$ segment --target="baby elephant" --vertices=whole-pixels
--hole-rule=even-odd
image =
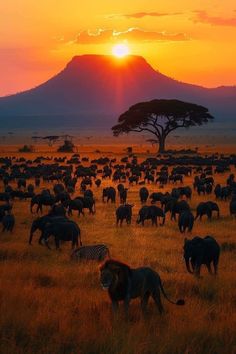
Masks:
[[[191,233],[194,223],[194,216],[191,211],[187,210],[185,211],[184,211],[180,214],[178,222],[179,231],[182,233],[185,233],[187,228],[189,233],[190,231]]]
[[[2,219],[2,226],[3,224],[2,232],[7,231],[8,231],[12,232],[15,224],[15,218],[13,214],[9,214],[5,215]]]
[[[110,258],[110,255],[109,250],[107,246],[103,244],[99,244],[97,245],[83,246],[73,251],[71,255],[71,258],[77,260],[93,260],[102,261],[106,258]]]
[[[195,276],[200,277],[200,273],[201,265],[205,264],[207,268],[209,273],[212,274],[211,263],[213,263],[214,269],[214,274],[217,274],[219,258],[220,254],[220,247],[216,240],[211,236],[206,236],[205,238],[201,238],[197,236],[191,240],[185,239],[184,244],[184,257],[186,265],[187,271]],[[192,269],[191,271],[190,263],[191,263]]]

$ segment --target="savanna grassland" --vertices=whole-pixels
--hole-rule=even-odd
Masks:
[[[62,251],[50,250],[38,245],[38,232],[34,237],[32,246],[28,245],[29,230],[32,222],[36,215],[30,213],[29,201],[14,201],[13,212],[16,218],[16,225],[12,234],[6,233],[0,235],[0,353],[39,353],[128,354],[176,354],[214,354],[232,354],[236,352],[236,250],[235,246],[236,220],[229,215],[229,202],[219,201],[221,216],[219,220],[214,216],[211,222],[204,219],[195,223],[192,234],[187,237],[212,235],[224,248],[221,254],[218,277],[212,277],[202,266],[202,278],[198,280],[187,272],[183,259],[183,245],[184,237],[179,231],[177,225],[168,214],[165,227],[153,227],[149,220],[144,227],[136,224],[138,211],[141,206],[138,193],[140,186],[129,186],[128,201],[134,204],[132,224],[128,226],[124,223],[123,227],[115,227],[115,210],[119,203],[117,198],[116,205],[102,203],[102,188],[113,183],[109,180],[103,180],[100,188],[92,187],[96,200],[96,214],[78,217],[75,211],[72,217],[81,227],[83,244],[106,243],[109,247],[112,257],[125,262],[134,267],[149,265],[160,274],[167,293],[173,299],[184,298],[186,302],[185,306],[174,306],[163,299],[165,312],[161,317],[151,299],[149,305],[147,318],[142,318],[139,301],[133,300],[130,307],[130,320],[125,322],[122,306],[118,315],[112,319],[111,308],[107,293],[101,289],[99,281],[99,264],[95,262],[87,262],[76,263],[70,259],[70,244],[62,244]],[[194,213],[199,201],[215,200],[215,195],[199,197],[194,191],[190,204]],[[224,184],[229,173],[214,176],[216,182]],[[184,177],[184,185],[192,185],[193,177]],[[43,183],[35,192],[47,187],[52,188],[54,184]],[[149,184],[148,191],[159,191],[158,185]],[[97,157],[101,154],[85,153],[90,158]],[[169,184],[162,191],[171,190],[174,184]],[[75,195],[80,195],[78,182]],[[16,155],[32,158],[31,154]],[[118,160],[121,156],[116,152],[115,156]],[[44,214],[49,209],[44,206]],[[0,190],[4,188],[0,181]],[[233,166],[231,173],[236,173]]]

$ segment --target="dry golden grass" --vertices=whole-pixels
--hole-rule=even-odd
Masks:
[[[65,244],[61,251],[49,250],[37,244],[38,234],[33,241],[33,247],[27,244],[30,225],[35,216],[29,213],[29,202],[15,200],[14,213],[16,217],[16,227],[12,234],[0,234],[0,353],[35,353],[138,354],[150,354],[154,353],[167,354],[183,353],[200,354],[218,353],[231,354],[236,353],[236,338],[235,334],[236,316],[236,249],[227,248],[221,255],[218,278],[211,277],[202,267],[203,279],[197,280],[187,273],[182,257],[183,237],[178,231],[177,224],[171,221],[168,216],[165,227],[152,227],[148,221],[144,228],[135,223],[140,204],[138,194],[139,186],[129,187],[128,201],[135,204],[132,226],[115,227],[115,206],[102,203],[101,196],[103,187],[112,183],[106,179],[99,189],[93,187],[96,199],[96,214],[78,218],[75,212],[73,218],[81,226],[83,244],[104,243],[108,245],[112,256],[134,267],[149,265],[159,272],[168,293],[172,298],[185,298],[187,304],[182,308],[170,304],[163,299],[165,314],[160,316],[153,302],[149,302],[149,314],[147,319],[142,318],[139,301],[132,301],[130,308],[130,320],[125,322],[121,308],[117,318],[112,319],[110,304],[107,293],[102,290],[99,283],[99,264],[92,262],[75,263],[70,260],[70,246]],[[191,237],[196,235],[203,236],[209,234],[214,236],[220,244],[225,242],[235,244],[235,236],[236,220],[229,216],[229,202],[219,202],[222,218],[209,221],[196,222]],[[200,200],[214,199],[214,196],[199,198],[195,192],[190,205],[194,209]],[[224,183],[227,175],[216,176],[216,181]],[[192,178],[187,177],[184,182],[187,186],[192,184]],[[150,191],[159,189],[154,185],[149,185]],[[171,189],[173,185],[168,185],[167,189]],[[95,157],[90,152],[88,157]]]

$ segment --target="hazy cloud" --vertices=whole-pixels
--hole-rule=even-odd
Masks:
[[[80,32],[77,37],[74,43],[81,44],[100,44],[105,43],[110,41],[121,40],[127,40],[143,42],[162,41],[184,41],[190,39],[183,33],[170,33],[164,32],[148,31],[137,28],[129,28],[128,30],[121,32],[115,30],[107,29],[99,29],[95,32],[85,31]]]
[[[179,15],[183,14],[181,12],[171,13],[152,12],[151,12],[136,12],[138,13],[122,14],[111,14],[106,17],[109,18],[122,18],[133,19],[131,18],[140,19],[148,16],[151,17],[157,17],[170,16]]]
[[[204,23],[217,26],[236,26],[236,17],[226,18],[225,18],[218,16],[213,16],[209,15],[204,11],[195,11],[195,15],[192,20],[196,23]]]

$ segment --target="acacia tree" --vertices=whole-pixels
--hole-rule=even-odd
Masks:
[[[209,122],[214,118],[205,107],[191,103],[170,99],[156,99],[151,101],[138,103],[132,106],[118,118],[118,124],[112,127],[113,135],[118,136],[123,133],[136,132],[147,132],[155,136],[153,140],[159,145],[159,152],[161,153],[165,151],[165,145],[166,137],[173,131],[179,128],[188,128],[194,126],[200,126]]]

